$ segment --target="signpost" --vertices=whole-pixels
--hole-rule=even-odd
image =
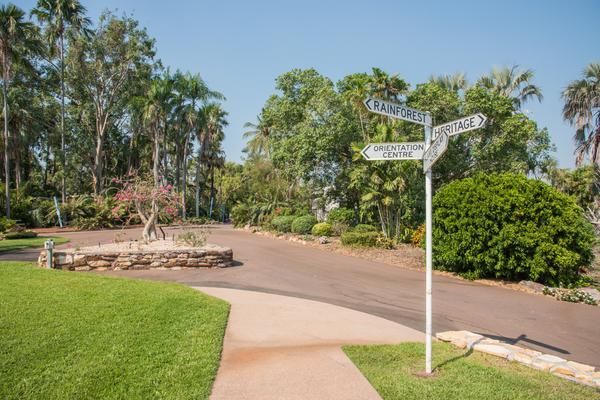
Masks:
[[[389,102],[383,100],[371,98],[367,98],[363,103],[369,111],[390,117],[427,126],[431,126],[432,123],[431,116],[428,112],[421,111],[398,104]]]
[[[362,149],[361,153],[366,160],[395,160],[422,159],[425,175],[426,207],[426,340],[426,363],[425,372],[429,375],[432,371],[432,352],[431,348],[432,336],[432,166],[441,157],[448,147],[449,137],[465,132],[483,127],[488,119],[483,114],[479,113],[437,126],[432,129],[432,119],[429,113],[379,99],[367,98],[363,103],[369,111],[394,118],[424,125],[425,142],[395,143],[384,143],[368,144]]]
[[[418,160],[422,159],[425,151],[425,142],[406,142],[404,143],[384,143],[368,144],[362,149],[361,153],[365,159],[373,161],[378,160],[404,160],[411,159]]]
[[[448,136],[444,132],[431,142],[426,151],[423,158],[423,168],[426,173],[431,167],[441,156],[447,149],[448,145]]]
[[[481,128],[486,124],[487,118],[483,114],[480,113],[472,115],[466,117],[437,126],[433,128],[433,139],[436,139],[439,135],[444,134],[448,136],[453,136],[465,132]]]

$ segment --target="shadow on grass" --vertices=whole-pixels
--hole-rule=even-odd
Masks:
[[[437,371],[441,368],[458,360],[466,358],[473,354],[473,350],[472,348],[462,354],[444,361],[433,368],[433,372]]]

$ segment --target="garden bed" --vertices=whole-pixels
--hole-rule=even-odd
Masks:
[[[53,258],[53,268],[79,271],[104,270],[150,269],[154,268],[171,269],[206,268],[213,267],[228,267],[232,265],[233,259],[232,249],[215,245],[207,244],[200,247],[194,247],[182,244],[172,240],[160,240],[147,243],[133,241],[86,247],[66,250],[54,251]],[[40,254],[37,264],[43,267],[47,265],[47,253],[44,249]]]

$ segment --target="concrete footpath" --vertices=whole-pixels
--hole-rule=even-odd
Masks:
[[[290,399],[330,399],[359,400],[380,399],[377,393],[341,349],[342,344],[355,344],[398,343],[404,341],[424,341],[423,333],[385,319],[349,309],[315,301],[264,293],[224,288],[195,287],[203,292],[231,303],[231,311],[225,337],[221,363],[211,396],[213,400],[230,399]]]

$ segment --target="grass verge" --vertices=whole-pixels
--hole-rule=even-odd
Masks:
[[[445,343],[434,343],[433,348],[435,375],[429,378],[424,378],[414,375],[424,370],[424,345],[419,343],[404,343],[399,345],[345,346],[344,350],[377,391],[384,400],[439,399],[450,400],[491,399],[521,399],[525,400],[538,399],[572,400],[583,399],[600,399],[600,393],[593,388],[583,386],[525,366],[496,357],[476,352],[470,353]]]
[[[177,284],[132,280],[55,270],[38,269],[29,263],[0,263],[0,391],[1,399],[191,399],[207,399],[218,368],[229,307],[227,303]]]
[[[42,248],[46,240],[53,239],[56,245],[67,243],[69,241],[67,238],[59,237],[38,237],[34,238],[14,239],[0,240],[0,253],[5,252],[17,250],[27,248]]]

